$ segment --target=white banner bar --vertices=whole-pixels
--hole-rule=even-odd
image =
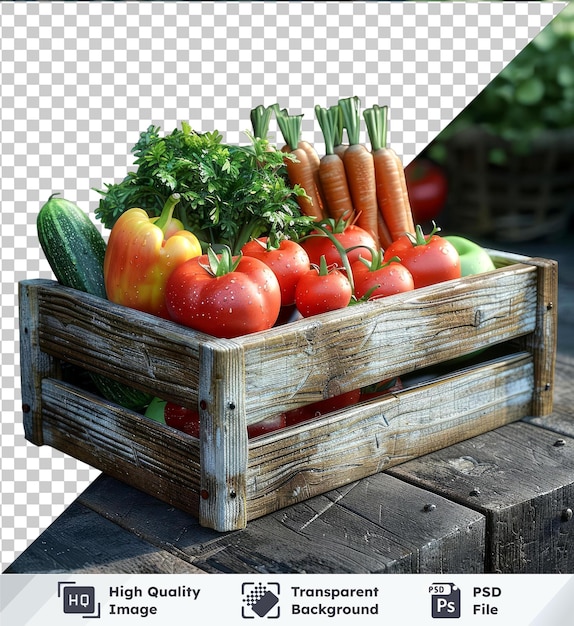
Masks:
[[[229,625],[265,623],[269,619],[280,625],[323,624],[342,624],[353,626],[364,624],[441,624],[442,619],[456,625],[513,624],[540,626],[558,626],[571,623],[574,606],[574,575],[310,575],[301,574],[275,575],[95,575],[5,575],[1,577],[1,623],[12,626],[43,626],[47,623],[57,623],[63,626],[85,625],[89,619],[100,625],[154,624],[174,626],[194,624],[223,623]]]

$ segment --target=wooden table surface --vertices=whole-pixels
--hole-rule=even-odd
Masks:
[[[409,462],[250,522],[246,529],[222,534],[199,526],[197,519],[102,473],[40,537],[6,569],[5,573],[378,573],[574,572],[574,420],[572,406],[574,399],[574,357],[558,352],[553,413],[545,418],[528,418]]]

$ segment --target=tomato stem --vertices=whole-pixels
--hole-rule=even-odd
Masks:
[[[219,257],[210,245],[207,250],[208,264],[202,264],[205,270],[209,272],[212,276],[217,277],[223,276],[236,270],[241,259],[241,255],[237,255],[234,259],[230,248],[226,245],[221,247],[221,252]]]
[[[440,227],[433,221],[432,223],[433,227],[430,233],[426,236],[424,235],[421,224],[415,226],[416,236],[409,232],[405,233],[411,242],[413,246],[427,245],[430,241],[433,235],[441,231]]]
[[[318,270],[318,272],[320,276],[324,276],[328,275],[329,271],[329,267],[327,265],[326,259],[325,255],[322,255],[320,259],[320,264]]]
[[[400,262],[400,258],[398,256],[394,256],[386,262],[384,262],[384,251],[380,248],[376,251],[369,247],[365,246],[356,246],[356,247],[348,249],[347,252],[359,248],[365,248],[369,250],[371,254],[371,260],[366,259],[361,256],[360,255],[358,260],[362,262],[369,270],[374,272],[387,266],[393,262]]]
[[[337,250],[341,257],[344,269],[345,269],[353,294],[355,293],[354,282],[352,273],[347,253],[345,249],[339,241],[327,227],[321,223],[317,223],[315,227],[326,235],[331,241]]]

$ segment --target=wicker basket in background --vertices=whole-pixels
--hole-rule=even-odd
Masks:
[[[504,140],[477,127],[465,129],[447,140],[446,167],[449,179],[449,192],[445,214],[448,230],[472,237],[481,237],[503,241],[523,241],[562,234],[568,228],[574,207],[574,129],[544,132],[533,141],[527,155],[516,155]],[[506,151],[506,165],[493,165],[488,158],[493,149]]]

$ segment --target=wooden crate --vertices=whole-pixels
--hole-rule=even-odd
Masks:
[[[202,525],[221,531],[245,528],[247,521],[530,415],[545,415],[551,411],[556,343],[557,262],[491,251],[496,270],[294,322],[269,330],[233,339],[218,339],[49,281],[33,280],[20,282],[20,338],[23,411],[26,438],[37,445],[49,445],[196,516]],[[64,379],[63,372],[71,366],[96,371],[185,406],[200,407],[202,428],[199,440],[105,400]],[[401,391],[255,439],[247,439],[247,426],[273,414],[396,376],[415,378]],[[486,347],[480,362],[443,369],[435,376],[429,368]],[[488,358],[492,346],[504,347],[503,356]]]

